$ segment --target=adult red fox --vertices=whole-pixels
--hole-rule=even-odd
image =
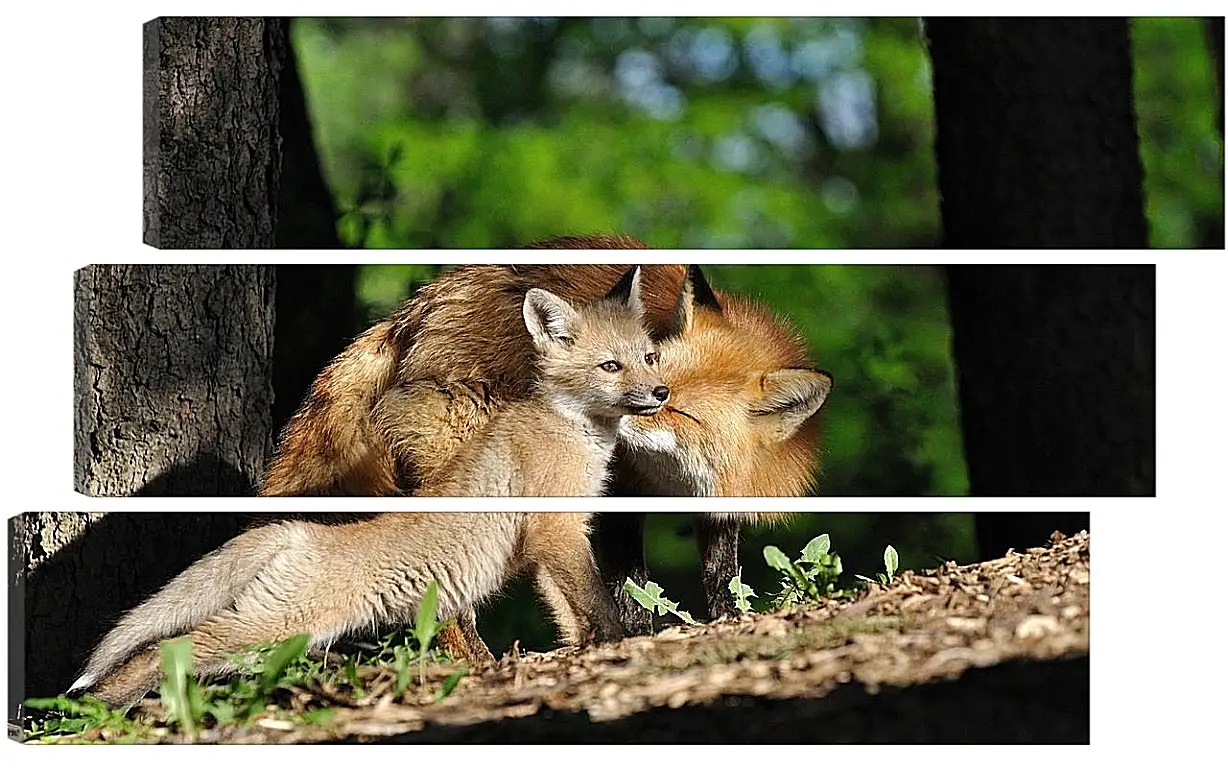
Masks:
[[[536,376],[532,344],[520,320],[521,301],[531,287],[541,287],[569,301],[582,302],[600,297],[626,265],[573,264],[569,265],[465,265],[443,273],[385,319],[363,333],[319,374],[304,402],[283,431],[277,454],[261,483],[261,495],[397,495],[413,491],[441,470],[463,444],[506,404],[527,397]],[[831,375],[813,368],[801,338],[786,323],[746,298],[714,292],[699,269],[668,265],[644,265],[642,283],[646,323],[658,339],[679,331],[660,347],[660,374],[671,390],[669,404],[653,417],[634,417],[619,442],[610,494],[621,495],[795,496],[810,493],[818,463],[818,411],[832,388]],[[598,532],[604,578],[614,591],[627,630],[645,632],[650,618],[618,589],[626,577],[645,579],[642,512],[599,515]],[[737,571],[738,523],[755,518],[751,515],[699,515],[697,525],[709,614],[717,617],[735,608],[727,586]],[[590,249],[642,249],[647,245],[626,237],[568,237],[536,244],[529,248]]]

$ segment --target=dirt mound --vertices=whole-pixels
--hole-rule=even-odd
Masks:
[[[1057,533],[1050,546],[968,566],[950,564],[923,574],[904,572],[889,586],[874,585],[860,598],[747,616],[700,626],[673,626],[655,635],[587,649],[510,655],[463,678],[449,696],[436,703],[435,693],[455,668],[429,667],[425,687],[412,686],[400,700],[394,696],[395,675],[389,670],[364,670],[367,695],[362,707],[345,704],[325,690],[294,690],[284,704],[290,708],[339,707],[327,724],[307,726],[264,719],[244,729],[214,729],[201,740],[237,742],[397,741],[434,742],[870,742],[1087,743],[1089,738],[1089,535],[1084,532],[1066,538]]]

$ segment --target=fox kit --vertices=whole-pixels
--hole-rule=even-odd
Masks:
[[[671,392],[657,372],[657,351],[643,324],[643,306],[639,298],[640,268],[629,269],[604,299],[577,310],[556,295],[538,288],[528,289],[522,304],[523,322],[536,349],[539,372],[536,390],[528,398],[505,404],[477,435],[462,445],[440,471],[434,472],[418,491],[418,495],[445,496],[595,496],[604,494],[619,427],[629,416],[650,416],[661,411]]]
[[[566,601],[563,625],[569,643],[581,642],[587,629],[599,641],[616,640],[622,633],[594,566],[584,514],[499,512],[495,513],[386,513],[355,523],[336,525],[286,520],[247,531],[195,563],[151,598],[124,616],[94,651],[71,691],[87,690],[114,707],[137,701],[160,682],[158,642],[182,634],[192,639],[195,670],[201,676],[215,676],[235,670],[233,656],[254,645],[307,633],[313,648],[324,648],[341,635],[412,623],[428,583],[438,583],[438,616],[445,618],[472,611],[472,605],[497,591],[512,574],[526,568],[547,583],[547,597]],[[588,628],[574,623],[576,616],[590,620]]]
[[[233,656],[249,646],[306,632],[316,648],[354,630],[410,623],[431,580],[439,583],[439,615],[458,618],[463,641],[452,646],[473,657],[489,657],[474,624],[474,606],[521,570],[531,570],[568,644],[616,639],[623,634],[609,593],[602,584],[588,540],[588,513],[389,513],[341,526],[291,520],[248,531],[194,564],[153,597],[126,615],[98,646],[72,690],[90,689],[102,700],[115,705],[133,702],[159,683],[159,641],[184,633],[192,640],[196,670],[206,677],[234,670]],[[539,379],[533,396],[505,407],[419,492],[423,495],[596,495],[603,493],[620,423],[630,415],[655,415],[670,396],[656,371],[657,351],[643,326],[639,267],[628,270],[603,299],[577,309],[546,290],[530,289],[523,298],[522,319],[538,352]]]
[[[259,492],[265,495],[392,495],[426,484],[499,409],[527,395],[533,378],[525,373],[534,350],[516,330],[519,299],[531,285],[544,288],[572,302],[596,298],[625,267],[603,264],[549,265],[465,265],[442,274],[382,322],[367,330],[323,370],[285,431]],[[642,278],[646,323],[662,344],[662,375],[671,387],[670,401],[657,415],[628,420],[621,435],[610,490],[614,494],[790,496],[809,493],[818,465],[816,414],[832,388],[831,376],[814,368],[799,337],[788,325],[751,301],[713,291],[699,268],[646,264]],[[603,514],[597,521],[605,574],[616,591],[626,628],[643,632],[648,620],[616,589],[626,576],[643,577],[642,513]],[[727,584],[737,572],[738,526],[755,515],[700,515],[697,527],[710,615],[717,616],[734,610]],[[642,242],[621,238],[566,238],[530,246],[542,248],[647,248]],[[685,281],[685,301],[677,301]]]

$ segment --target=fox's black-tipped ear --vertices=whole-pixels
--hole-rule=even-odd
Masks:
[[[637,265],[629,269],[621,276],[619,280],[607,293],[604,298],[610,301],[616,301],[641,315],[643,314],[643,306],[640,298],[641,268]]]
[[[671,314],[665,338],[682,336],[689,332],[693,323],[695,299],[693,282],[689,270],[683,280],[675,306]]]
[[[782,441],[791,437],[825,402],[833,386],[833,377],[825,371],[805,369],[781,369],[763,375],[762,383],[763,390],[758,402],[752,407],[752,415],[765,419],[776,439]]]
[[[702,305],[720,314],[722,309],[700,268],[695,265],[688,265],[676,304],[671,316],[666,338],[684,335],[689,332],[693,324],[695,308]]]
[[[692,283],[692,287],[695,305],[705,307],[714,311],[718,314],[722,313],[722,308],[700,267],[696,265],[687,265],[687,280]]]

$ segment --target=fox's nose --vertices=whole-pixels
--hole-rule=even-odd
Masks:
[[[671,392],[667,386],[659,386],[652,389],[652,394],[658,401],[663,402],[667,401]]]

